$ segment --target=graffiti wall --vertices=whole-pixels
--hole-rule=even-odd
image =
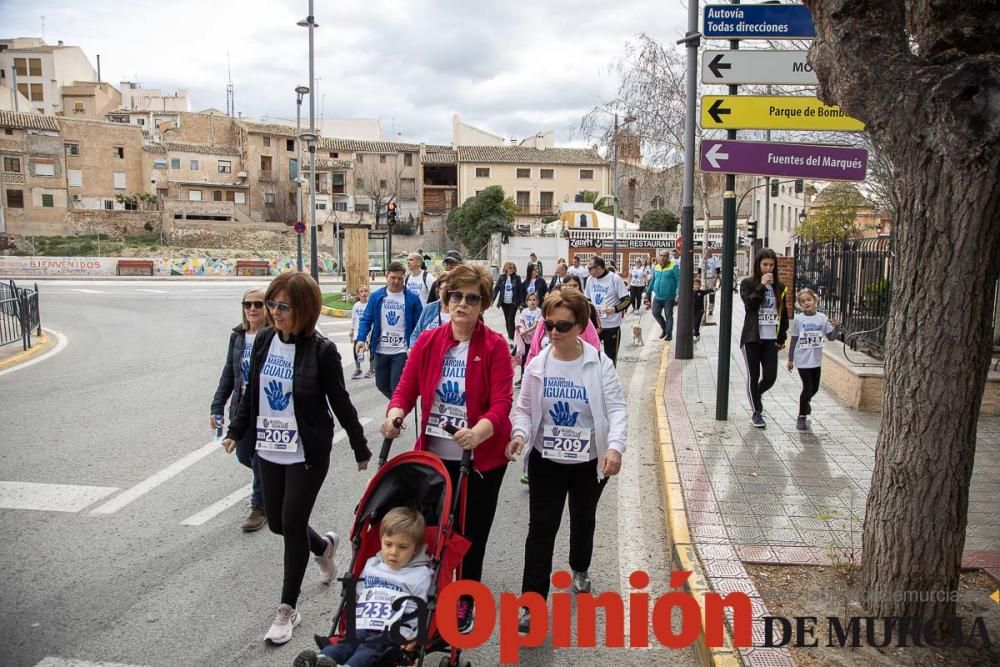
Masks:
[[[126,258],[110,257],[56,257],[0,256],[0,276],[47,276],[116,275],[117,260]],[[223,258],[204,255],[188,255],[179,257],[150,258],[154,263],[154,276],[235,276],[238,258]],[[271,274],[275,275],[296,269],[296,257],[275,256],[268,258],[252,258],[269,260],[271,267]],[[319,273],[333,274],[336,266],[335,257],[320,255],[319,260]]]

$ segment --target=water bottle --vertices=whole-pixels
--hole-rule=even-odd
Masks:
[[[217,426],[216,431],[216,439],[221,441],[223,434],[223,415],[215,415],[214,417],[216,421]]]

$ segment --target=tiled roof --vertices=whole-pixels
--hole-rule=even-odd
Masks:
[[[380,153],[415,152],[419,151],[420,146],[416,144],[382,141],[373,141],[331,138],[323,138],[320,142],[320,149],[360,153]]]
[[[254,134],[261,134],[285,136],[295,138],[295,128],[286,125],[271,123],[261,123],[245,120],[241,120],[236,123],[248,132]]]
[[[166,153],[166,148],[159,144],[148,144],[143,146],[143,151],[151,153],[164,154]]]
[[[179,152],[196,153],[212,155],[222,155],[239,157],[241,153],[236,147],[225,145],[192,144],[188,143],[171,143],[166,143],[166,150],[173,152]]]
[[[59,132],[60,128],[54,117],[40,114],[30,113],[20,113],[8,111],[0,111],[0,127],[26,130],[29,129],[53,131]]]
[[[539,149],[521,146],[458,146],[458,162],[467,163],[533,164],[544,165],[602,165],[607,164],[594,149],[557,148]]]
[[[425,164],[456,164],[459,156],[455,150],[447,149],[436,149],[432,151],[428,149],[421,160]]]
[[[352,164],[350,160],[331,159],[317,159],[316,162],[317,168],[328,169],[352,169]],[[302,167],[305,167],[308,162],[304,157],[305,163]]]

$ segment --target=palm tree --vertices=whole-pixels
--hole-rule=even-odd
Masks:
[[[613,198],[608,196],[599,197],[599,193],[592,191],[583,191],[582,201],[585,203],[589,203],[593,204],[594,209],[606,214],[612,214],[614,209]]]

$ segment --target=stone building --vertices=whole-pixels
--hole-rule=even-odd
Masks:
[[[60,117],[56,119],[63,138],[67,171],[67,186],[70,197],[69,208],[114,210],[127,208],[117,197],[150,191],[143,170],[143,136],[139,128],[111,122]]]
[[[63,115],[79,118],[98,120],[104,120],[107,114],[121,105],[121,93],[107,82],[75,81],[62,87],[62,106],[65,111]]]
[[[67,174],[59,125],[53,117],[30,113],[0,112],[0,201],[2,212],[0,230],[13,234],[43,234],[62,225],[67,207]]]

